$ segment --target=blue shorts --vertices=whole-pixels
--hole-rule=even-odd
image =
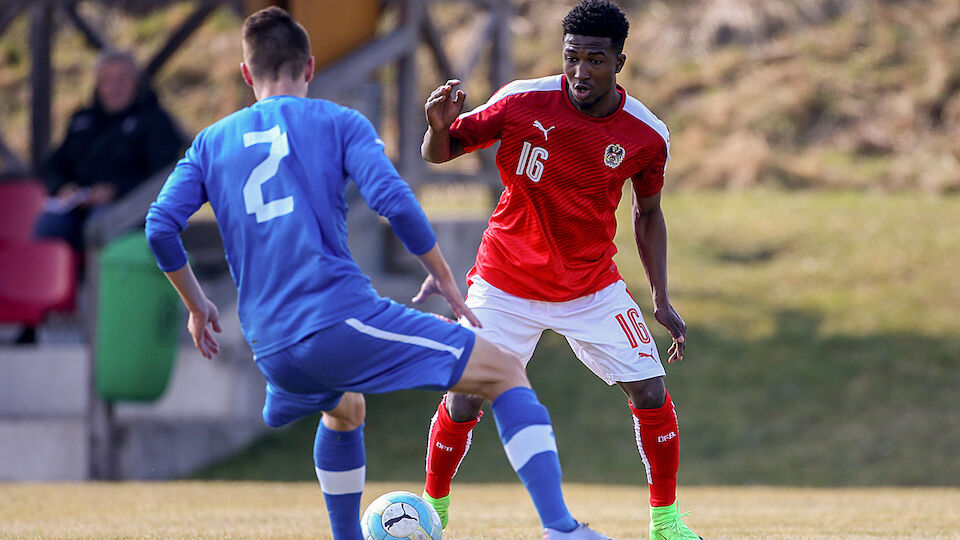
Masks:
[[[267,394],[263,412],[264,421],[271,427],[278,427],[310,415],[336,408],[344,392],[381,393],[410,389],[447,390],[459,381],[473,348],[475,335],[472,331],[433,315],[411,309],[388,299],[382,299],[372,314],[358,318],[350,318],[311,334],[299,342],[280,351],[256,359],[256,364],[267,379]]]

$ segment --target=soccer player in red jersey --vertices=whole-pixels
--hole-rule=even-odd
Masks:
[[[652,338],[612,259],[615,252],[616,210],[625,180],[632,180],[635,239],[652,291],[655,319],[670,332],[669,362],[683,360],[686,325],[671,304],[667,290],[666,227],[659,200],[669,154],[669,134],[663,122],[615,83],[626,58],[622,51],[629,26],[620,8],[605,0],[585,0],[571,10],[563,20],[563,74],[539,79],[514,81],[500,89],[484,105],[462,115],[465,94],[454,79],[436,89],[424,104],[428,125],[421,151],[427,161],[441,163],[500,141],[496,162],[505,189],[484,233],[474,267],[469,271],[467,303],[484,326],[476,332],[528,362],[543,330],[550,328],[565,336],[579,359],[606,383],[618,385],[628,397],[640,455],[647,474],[651,509],[650,539],[699,539],[680,519],[675,498],[679,451],[677,417],[663,380],[665,373]],[[472,430],[479,418],[483,398],[451,392],[445,395],[432,421],[427,457],[426,498],[438,509],[446,526],[451,480],[469,447]]]

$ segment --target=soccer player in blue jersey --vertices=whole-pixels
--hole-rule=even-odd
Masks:
[[[418,256],[429,275],[414,301],[439,293],[458,316],[480,324],[468,307],[437,245],[435,234],[412,193],[383,152],[383,144],[369,122],[359,113],[329,102],[305,98],[314,67],[307,33],[286,11],[271,7],[251,15],[244,23],[242,77],[252,88],[258,101],[202,130],[170,176],[147,215],[147,237],[159,264],[189,310],[188,330],[201,353],[208,359],[220,351],[214,332],[220,332],[217,308],[206,296],[192,271],[179,238],[189,216],[208,200],[216,216],[230,270],[239,292],[238,309],[244,334],[268,383],[263,418],[273,428],[322,411],[313,457],[336,540],[360,540],[359,505],[366,474],[363,429],[365,410],[363,394],[415,388],[456,391],[489,399],[507,456],[530,494],[543,524],[545,538],[606,539],[572,518],[562,497],[560,467],[549,415],[530,388],[519,361],[468,329],[379,297],[352,258],[347,245],[345,186],[351,178],[370,207],[386,218],[409,251]]]

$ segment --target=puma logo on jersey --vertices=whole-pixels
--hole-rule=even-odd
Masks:
[[[644,358],[642,357],[654,359],[655,357],[654,355],[642,352],[638,352],[638,357]]]
[[[549,128],[545,128],[539,120],[535,120],[537,121],[534,121],[533,125],[542,131],[544,135],[546,142],[548,139],[548,132],[556,127],[557,126],[552,126]]]
[[[673,431],[665,435],[658,436],[657,441],[659,443],[663,443],[668,441],[676,437],[677,437],[677,433]]]
[[[436,442],[436,447],[441,450],[447,452],[453,452],[455,448],[448,446],[446,446],[439,442]]]

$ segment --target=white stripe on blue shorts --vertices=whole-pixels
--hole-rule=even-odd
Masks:
[[[448,352],[458,359],[460,358],[464,351],[464,347],[456,348],[437,341],[419,336],[405,335],[387,331],[367,325],[354,318],[343,321],[347,324],[360,332],[379,339],[410,344],[420,346],[434,350]]]

